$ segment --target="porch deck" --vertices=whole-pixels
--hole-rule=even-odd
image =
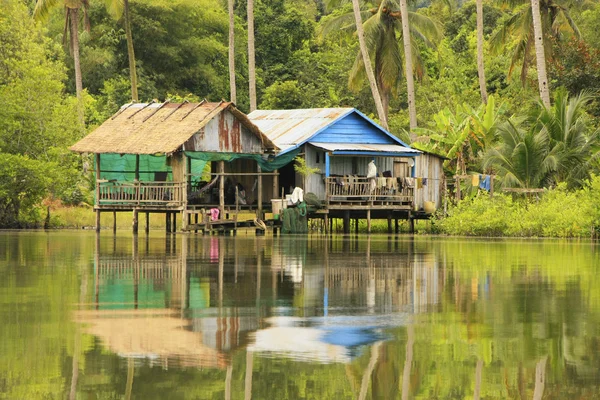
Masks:
[[[413,188],[402,184],[397,178],[389,177],[373,178],[373,179],[361,177],[328,177],[325,182],[326,186],[326,198],[327,210],[410,210],[413,206],[414,195]]]

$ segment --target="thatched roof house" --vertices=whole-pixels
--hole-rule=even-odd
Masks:
[[[114,115],[91,133],[70,148],[74,152],[101,154],[105,153],[128,154],[171,154],[177,151],[198,151],[248,153],[260,154],[266,151],[274,151],[277,147],[231,102],[212,103],[204,101],[199,103],[138,103],[125,105]]]

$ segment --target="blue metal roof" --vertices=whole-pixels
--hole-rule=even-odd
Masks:
[[[280,155],[290,151],[308,142],[332,143],[375,144],[394,144],[410,149],[408,145],[393,135],[362,113],[354,108],[322,108],[320,109],[273,110],[257,110],[249,114],[248,118],[281,150]]]

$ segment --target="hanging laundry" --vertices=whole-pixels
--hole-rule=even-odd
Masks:
[[[423,186],[427,186],[428,178],[423,178],[422,180],[422,184]]]
[[[480,184],[480,175],[478,174],[474,174],[476,175],[472,175],[472,186],[474,187],[478,187]]]
[[[423,186],[423,182],[421,177],[417,177],[419,178],[416,178],[416,185],[417,189],[421,189]]]
[[[482,175],[482,177],[481,181],[479,185],[480,188],[486,190],[486,191],[490,191],[491,185],[491,177],[488,175]]]
[[[215,221],[219,219],[220,210],[217,208],[211,208],[210,211],[210,216],[212,221]]]
[[[406,177],[405,180],[406,186],[409,188],[413,188],[414,186],[414,178],[410,177]]]

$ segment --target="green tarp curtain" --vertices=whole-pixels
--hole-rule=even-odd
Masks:
[[[185,152],[186,156],[191,159],[191,168],[190,173],[197,176],[202,175],[205,167],[210,161],[224,161],[229,162],[239,159],[248,159],[255,160],[264,172],[272,172],[284,166],[293,161],[300,151],[299,148],[280,156],[265,156],[257,154],[224,153],[216,152]],[[122,181],[134,181],[135,177],[136,163],[136,154],[125,154],[105,153],[100,155],[100,179]],[[167,163],[167,157],[164,155],[160,156],[148,155],[139,155],[139,181],[152,181],[159,180],[155,173],[166,173],[166,178],[162,177],[160,180],[172,181],[172,172],[171,168]]]
[[[106,153],[100,155],[100,179],[122,181],[134,181],[135,177],[136,161],[136,155],[132,154],[124,154]],[[148,155],[140,155],[139,176],[139,181],[150,181],[161,180],[172,181],[172,172],[171,168],[167,163],[167,157],[164,155],[160,156]],[[206,164],[206,161],[198,160],[191,160],[191,173],[197,175],[201,175]],[[163,173],[162,176],[156,176],[156,173]],[[164,174],[166,172],[166,179]]]
[[[186,156],[193,160],[201,160],[205,162],[216,161],[223,161],[230,162],[239,159],[248,159],[255,160],[261,168],[262,172],[272,172],[288,164],[293,161],[295,157],[299,154],[301,148],[299,148],[279,156],[265,156],[257,154],[224,153],[216,152],[185,152]]]

